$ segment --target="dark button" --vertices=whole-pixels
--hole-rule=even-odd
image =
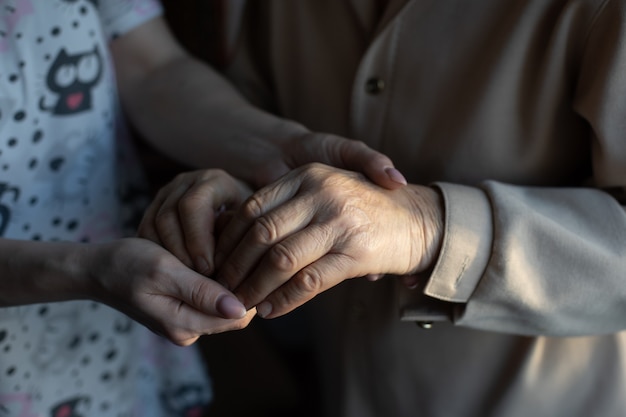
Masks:
[[[373,78],[368,79],[365,86],[366,92],[373,95],[381,93],[384,89],[385,87],[385,83],[382,79],[377,77],[373,77]]]

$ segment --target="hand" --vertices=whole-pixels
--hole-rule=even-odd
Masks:
[[[266,164],[263,170],[258,173],[256,185],[260,187],[270,184],[291,170],[307,164],[317,162],[339,168],[362,173],[379,186],[392,190],[404,186],[407,182],[403,175],[395,168],[392,161],[385,155],[369,147],[365,143],[330,134],[308,132],[297,136],[292,136],[282,144],[282,152],[284,159],[275,163]]]
[[[215,281],[205,277],[189,269],[174,256],[160,246],[147,240],[132,238],[104,244],[81,246],[85,252],[85,264],[92,273],[88,293],[95,299],[121,311],[178,345],[191,345],[202,335],[246,328],[255,314],[254,310],[247,311],[231,293]]]
[[[442,239],[442,203],[437,192],[427,187],[409,186],[394,190],[385,190],[368,181],[359,174],[318,164],[311,164],[290,173],[275,183],[257,192],[242,205],[220,236],[217,247],[216,263],[219,281],[232,290],[247,307],[257,306],[258,314],[264,317],[275,317],[285,314],[325,290],[346,279],[373,274],[386,274],[410,275],[426,270],[436,259]]]
[[[186,265],[207,276],[214,271],[215,222],[222,208],[234,208],[252,193],[251,189],[244,183],[230,176],[220,169],[194,171],[181,174],[161,189],[147,210],[138,230],[138,236],[149,239],[162,245],[180,259]],[[326,134],[300,133],[281,143],[280,158],[275,157],[265,160],[257,170],[255,181],[257,186],[263,186],[277,179],[291,170],[304,164],[317,161],[343,168],[365,173],[371,179],[380,185],[389,189],[399,188],[406,184],[404,177],[396,170],[388,157],[368,147],[364,143]]]
[[[138,229],[138,236],[148,239],[160,244],[176,256],[186,265],[207,276],[214,271],[215,224],[222,211],[237,206],[247,198],[252,192],[248,186],[220,170],[199,170],[179,175],[161,189],[145,213]]]

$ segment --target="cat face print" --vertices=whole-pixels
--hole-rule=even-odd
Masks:
[[[46,78],[46,86],[58,97],[56,103],[50,106],[46,105],[46,98],[42,97],[40,104],[41,110],[49,111],[56,115],[70,115],[91,109],[92,103],[92,89],[99,83],[103,70],[103,58],[97,46],[93,50],[75,54],[68,53],[65,49],[61,49],[48,70]]]
[[[84,413],[90,404],[90,399],[86,397],[78,397],[61,403],[56,406],[52,409],[50,413],[50,417],[84,417],[88,414]]]

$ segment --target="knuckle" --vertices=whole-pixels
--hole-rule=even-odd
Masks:
[[[202,208],[206,203],[207,199],[204,193],[200,191],[188,191],[185,195],[181,197],[177,205],[177,209],[183,216],[192,215]]]
[[[190,286],[189,291],[190,291],[189,298],[193,306],[199,310],[203,311],[213,304],[214,300],[214,297],[210,287],[209,286],[208,281],[201,280],[195,285]]]
[[[270,263],[271,263],[272,267],[281,272],[290,272],[296,269],[298,264],[298,260],[294,253],[287,247],[283,244],[279,243],[272,248],[268,254]]]
[[[253,220],[259,218],[263,213],[263,205],[258,196],[256,195],[252,195],[244,202],[241,208],[241,213],[244,218],[248,220]]]
[[[303,166],[303,172],[305,176],[316,178],[321,176],[328,170],[327,166],[321,163],[317,162],[313,162]]]
[[[317,270],[313,268],[306,268],[301,271],[294,277],[293,282],[294,289],[296,294],[304,295],[309,294],[316,294],[320,292],[323,288],[323,280],[321,276]]]
[[[354,179],[357,174],[352,172],[332,170],[334,171],[327,171],[319,175],[317,179],[319,186],[326,196],[330,198],[336,199],[339,201],[345,201],[348,195],[352,194],[354,186]]]
[[[130,274],[136,275],[137,279],[130,280],[130,284],[138,285],[144,281],[153,285],[158,284],[168,273],[171,269],[171,259],[164,253],[159,253],[142,260],[140,259],[135,261],[126,259],[128,255],[124,253],[126,247],[122,245],[111,254],[110,263],[117,269],[126,271]]]
[[[379,255],[380,251],[375,249],[375,248],[370,245],[360,245],[362,246],[357,246],[354,250],[354,258],[359,259],[376,259],[377,255]]]
[[[251,229],[252,235],[255,242],[268,244],[276,241],[278,237],[278,231],[276,226],[274,222],[266,216],[260,217],[255,220]]]

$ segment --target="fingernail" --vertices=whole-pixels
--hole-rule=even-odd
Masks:
[[[381,274],[368,274],[366,277],[367,280],[371,282],[373,282],[377,281],[382,278],[383,275]]]
[[[255,307],[257,308],[257,315],[263,318],[265,318],[271,314],[273,308],[272,306],[269,302],[265,301]]]
[[[391,180],[395,182],[403,185],[407,185],[407,181],[405,177],[400,173],[400,171],[395,168],[391,167],[389,167],[385,169],[386,173]]]
[[[233,296],[229,295],[226,295],[217,301],[217,309],[220,314],[225,318],[230,319],[238,319],[243,318],[246,314],[246,310],[243,304]]]

